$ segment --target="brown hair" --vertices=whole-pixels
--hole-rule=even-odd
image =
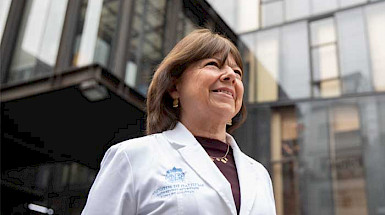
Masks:
[[[221,55],[221,65],[225,63],[229,53],[233,56],[235,61],[243,72],[243,65],[239,51],[231,41],[223,36],[213,33],[207,29],[198,29],[190,33],[179,42],[162,61],[156,70],[148,90],[147,99],[147,134],[158,133],[167,130],[173,129],[179,120],[180,108],[172,108],[172,99],[169,92],[175,85],[187,67],[193,63],[203,59],[212,57],[216,55]],[[237,115],[233,118],[233,122],[231,126],[227,126],[227,132],[230,133],[240,126],[246,119],[246,109],[243,103],[241,109]]]

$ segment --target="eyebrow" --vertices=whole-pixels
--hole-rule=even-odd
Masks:
[[[226,60],[222,63],[226,63],[227,62],[230,67],[234,67],[237,68],[242,71],[243,74],[242,68],[241,70],[240,66],[235,62],[236,63],[230,63],[227,57]],[[222,60],[217,57],[210,57],[220,62],[222,62]]]

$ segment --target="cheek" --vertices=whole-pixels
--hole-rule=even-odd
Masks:
[[[241,108],[243,99],[244,89],[242,82],[241,83],[237,85],[237,95],[238,95],[236,103],[236,108],[237,110],[235,111],[239,112]]]
[[[237,85],[237,95],[239,95],[237,98],[238,101],[239,99],[241,103],[242,102],[244,91],[244,87],[242,82],[240,81]]]

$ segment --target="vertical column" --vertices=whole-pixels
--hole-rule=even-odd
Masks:
[[[281,161],[282,159],[281,135],[281,116],[278,112],[274,112],[271,118],[271,153],[273,169],[273,184],[276,204],[277,214],[280,215],[284,214],[283,184],[282,165]]]
[[[83,0],[69,0],[68,3],[66,15],[60,43],[56,64],[54,71],[56,74],[63,70],[71,65],[71,61],[73,57],[72,54],[72,50],[74,46],[77,26],[77,21],[79,20],[80,14],[81,5]]]
[[[120,20],[121,20],[118,33],[117,46],[116,52],[114,53],[116,57],[112,67],[116,75],[122,80],[125,78],[126,62],[127,55],[130,42],[130,38],[135,8],[135,0],[124,0],[121,4],[122,10]]]
[[[182,1],[178,0],[168,0],[167,3],[165,22],[164,40],[163,49],[163,54],[165,55],[173,48],[176,43],[177,37],[177,31],[179,18],[178,15],[179,15],[182,8],[181,5]]]

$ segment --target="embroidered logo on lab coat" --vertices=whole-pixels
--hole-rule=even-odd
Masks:
[[[171,196],[176,194],[183,195],[193,194],[200,190],[204,185],[203,183],[199,183],[188,181],[190,180],[185,180],[186,173],[185,171],[184,173],[182,168],[178,168],[174,167],[173,168],[166,171],[165,180],[165,181],[169,183],[167,185],[158,187],[153,193],[153,196],[164,198],[165,197]]]
[[[185,174],[182,169],[183,168],[179,168],[173,167],[172,169],[168,170],[167,169],[166,175],[165,177],[168,182],[172,183],[179,182],[183,182],[185,178]]]

